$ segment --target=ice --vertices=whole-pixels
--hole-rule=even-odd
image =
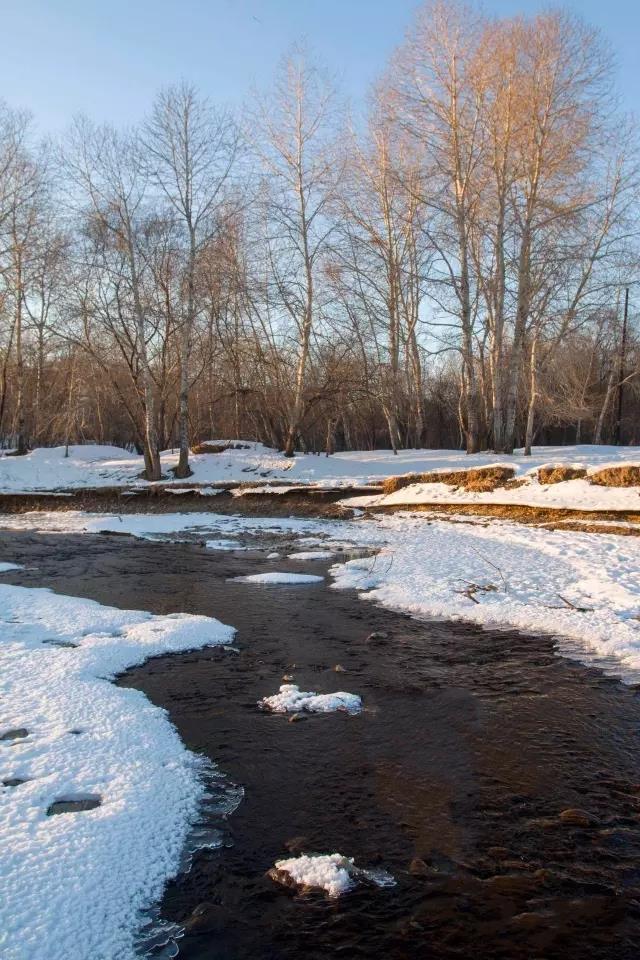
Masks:
[[[310,550],[312,551],[299,551],[289,554],[288,558],[293,560],[306,561],[324,560],[331,559],[334,555],[333,551],[321,550],[316,551]]]

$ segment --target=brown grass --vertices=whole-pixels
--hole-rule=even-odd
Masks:
[[[190,451],[194,454],[218,454],[226,452],[230,450],[243,449],[249,449],[249,445],[242,443],[232,443],[216,444],[212,442],[205,441],[192,447]]]
[[[555,484],[571,480],[584,478],[587,474],[586,468],[580,468],[563,465],[553,465],[539,468],[538,473],[538,483],[548,485]]]
[[[505,519],[532,525],[543,525],[548,529],[554,529],[556,523],[561,530],[571,529],[572,524],[559,522],[569,520],[574,521],[577,529],[588,531],[587,525],[592,525],[595,532],[620,533],[625,530],[625,535],[635,535],[636,531],[632,528],[605,526],[598,525],[598,520],[630,521],[638,524],[638,533],[640,533],[640,511],[584,511],[568,509],[529,506],[514,504],[430,503],[428,504],[395,504],[391,505],[377,504],[368,509],[373,512],[421,512],[447,515],[468,516]]]
[[[385,479],[382,489],[385,494],[393,493],[406,487],[418,483],[443,483],[454,486],[461,486],[470,491],[478,492],[491,491],[506,484],[514,478],[515,472],[512,467],[496,466],[489,466],[451,471],[435,471],[420,474],[416,473],[399,476],[392,476]]]
[[[630,465],[624,465],[607,467],[590,474],[588,478],[589,482],[596,485],[614,487],[631,487],[640,485],[640,464],[632,464]]]

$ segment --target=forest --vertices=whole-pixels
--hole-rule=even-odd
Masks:
[[[638,144],[633,119],[619,107],[614,59],[601,35],[571,13],[495,18],[458,3],[437,2],[425,4],[364,104],[349,104],[310,50],[297,46],[284,57],[271,89],[254,91],[241,111],[231,111],[183,80],[161,90],[137,126],[118,130],[77,116],[61,138],[42,140],[33,118],[5,103],[0,109],[0,443],[18,457],[34,447],[89,442],[116,444],[143,452],[147,479],[160,479],[160,450],[179,449],[176,477],[190,476],[189,451],[208,438],[257,439],[285,453],[444,446],[507,453],[539,443],[640,443],[639,345],[634,302],[638,269]]]

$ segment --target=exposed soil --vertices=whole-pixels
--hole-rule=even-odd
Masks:
[[[636,690],[555,654],[553,640],[510,632],[488,633],[472,626],[412,620],[322,585],[265,588],[227,578],[272,568],[324,573],[323,563],[267,562],[263,557],[274,545],[265,541],[263,553],[214,553],[196,545],[151,543],[125,538],[0,533],[4,557],[30,568],[5,575],[7,580],[157,613],[184,611],[212,615],[237,626],[236,652],[213,649],[155,659],[125,675],[120,682],[143,690],[153,702],[166,708],[188,747],[209,755],[230,778],[244,787],[246,796],[230,820],[230,847],[197,854],[190,872],[169,884],[162,906],[162,916],[187,925],[179,957],[226,960],[326,960],[329,956],[389,960],[461,958],[636,960],[640,943],[640,708]],[[364,886],[334,902],[321,894],[297,896],[265,876],[276,859],[301,851],[338,852],[354,857],[359,867],[383,866],[397,878],[397,887],[380,890]],[[360,694],[367,710],[360,716],[322,715],[297,723],[258,711],[255,701],[276,691],[286,673],[304,689],[329,692],[341,689]]]

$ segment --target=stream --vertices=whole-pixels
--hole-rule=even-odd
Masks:
[[[157,658],[127,672],[118,682],[142,690],[153,703],[166,708],[187,747],[210,757],[227,778],[244,789],[244,798],[228,821],[223,847],[195,853],[191,869],[168,884],[160,910],[163,918],[187,927],[178,945],[183,960],[293,960],[335,957],[404,960],[416,958],[491,958],[636,960],[640,949],[640,703],[636,689],[557,654],[553,639],[441,621],[420,621],[361,600],[354,592],[329,589],[328,562],[266,561],[275,540],[252,541],[247,551],[214,551],[196,543],[143,541],[124,536],[66,536],[0,532],[4,558],[28,567],[5,576],[8,581],[158,614],[185,612],[213,616],[236,627],[235,652],[217,648]],[[339,899],[287,889],[265,875],[276,860],[301,853],[338,851],[362,868],[382,867],[396,878],[396,886],[382,889],[362,884]],[[359,693],[365,708],[360,716],[318,715],[296,722],[257,710],[256,701],[277,691],[286,674],[304,690]],[[323,583],[300,586],[230,582],[230,578],[267,569],[325,574]]]

